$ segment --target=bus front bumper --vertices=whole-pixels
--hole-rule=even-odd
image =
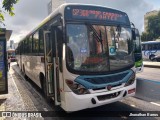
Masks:
[[[82,95],[78,95],[72,92],[65,92],[65,102],[63,102],[62,101],[61,106],[65,111],[69,112],[72,112],[84,109],[91,108],[107,104],[115,102],[121,100],[125,97],[130,97],[135,95],[136,87],[136,80],[133,85],[125,87],[110,91],[98,93]],[[111,95],[115,95],[113,94],[118,94],[118,96],[111,97]]]

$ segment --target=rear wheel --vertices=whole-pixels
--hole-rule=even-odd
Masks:
[[[26,75],[25,66],[23,64],[22,73],[23,75],[26,80],[28,79],[28,76]]]
[[[153,54],[152,53],[149,57],[150,60],[153,61],[154,61],[154,59],[155,55]]]

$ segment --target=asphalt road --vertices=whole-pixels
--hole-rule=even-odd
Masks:
[[[137,88],[136,97],[140,99],[142,99],[146,101],[151,102],[153,104],[157,104],[160,108],[160,69],[158,68],[149,68],[145,67],[143,72],[138,74],[137,75]]]
[[[100,120],[98,119],[105,120],[110,120],[114,119],[120,120],[118,119],[143,120],[160,120],[160,116],[159,118],[155,117],[128,117],[124,116],[124,112],[129,111],[136,111],[140,112],[147,111],[160,111],[159,100],[159,96],[160,96],[158,92],[160,87],[159,88],[159,84],[142,79],[138,78],[137,83],[137,93],[135,97],[126,98],[118,102],[113,103],[106,105],[90,109],[88,109],[68,114],[63,111],[60,109],[61,112],[55,113],[57,112],[54,113],[56,117],[45,118],[43,118],[48,120],[57,119],[57,120],[62,119],[66,120],[67,119],[73,119],[73,120],[78,119],[82,119],[89,120],[87,119]],[[26,94],[20,92],[20,93],[24,100],[25,102],[26,96],[31,96],[29,97],[31,98],[27,97],[27,101],[30,99],[31,100],[33,105],[37,108],[38,111],[43,111],[41,110],[48,111],[55,111],[55,109],[52,102],[48,103],[44,100],[43,96],[41,93],[40,89],[39,89],[33,84],[29,81],[28,80],[26,81],[22,75],[19,69],[16,65],[12,66],[15,72],[12,76],[15,76],[14,80],[16,85],[19,90],[20,91],[24,90]],[[110,111],[116,111],[119,117],[106,117],[107,113],[110,113]],[[146,74],[141,72],[138,76],[138,77],[142,74]],[[152,91],[152,95],[147,95],[150,94],[150,91]],[[143,71],[149,71],[147,67],[147,69]],[[156,68],[155,71],[159,71]],[[157,79],[158,81],[158,77],[156,77]],[[27,103],[26,102],[26,105],[27,107]]]

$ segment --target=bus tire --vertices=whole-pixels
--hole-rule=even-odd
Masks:
[[[22,72],[25,79],[27,80],[28,78],[25,71],[25,66],[23,64]]]
[[[150,60],[153,61],[154,61],[154,59],[155,55],[153,54],[152,53],[149,57]]]
[[[51,102],[51,98],[47,96],[47,89],[46,84],[45,77],[43,73],[39,73],[41,74],[39,76],[41,85],[42,93],[43,94],[45,99],[47,102]]]
[[[19,66],[18,61],[16,61],[18,68]]]

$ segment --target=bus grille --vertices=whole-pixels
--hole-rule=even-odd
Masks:
[[[98,100],[101,101],[109,99],[115,98],[119,96],[121,92],[120,91],[115,93],[110,94],[97,96]]]
[[[102,77],[88,78],[84,78],[85,81],[86,79],[86,81],[91,83],[94,84],[103,84],[117,82],[123,79],[128,73],[127,71],[127,73],[117,74],[119,75],[108,76]]]

